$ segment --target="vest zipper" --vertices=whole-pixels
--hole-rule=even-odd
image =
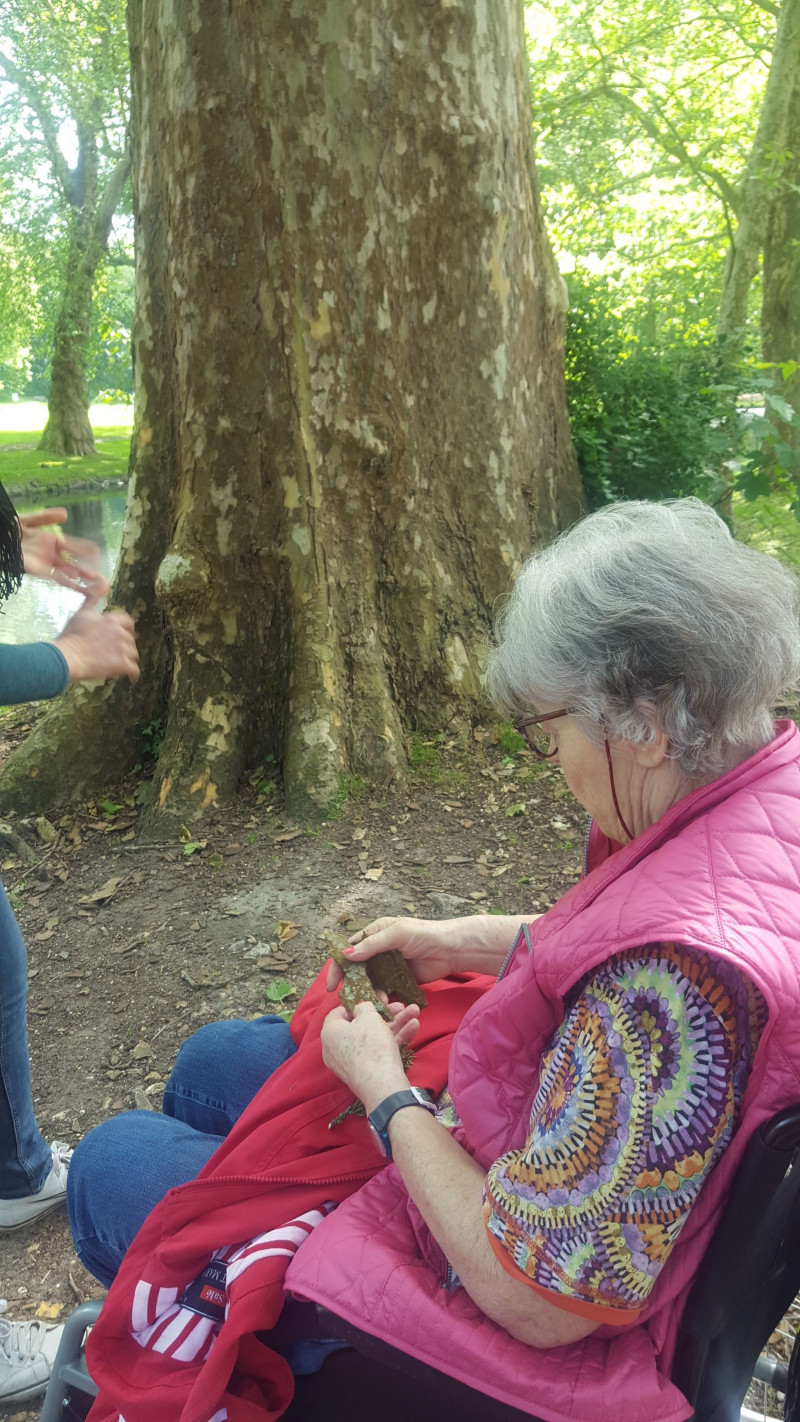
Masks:
[[[589,816],[587,822],[584,841],[582,873],[584,880],[587,876],[589,871],[588,867],[590,838],[593,824],[593,818]]]
[[[447,1260],[445,1274],[441,1284],[442,1290],[449,1294],[453,1294],[460,1285],[460,1281],[454,1268]]]

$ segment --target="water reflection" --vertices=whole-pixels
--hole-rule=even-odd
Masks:
[[[0,611],[0,642],[15,644],[52,639],[60,634],[65,623],[83,601],[79,594],[39,579],[26,577],[20,590],[5,603]],[[53,495],[33,501],[21,500],[17,503],[18,512],[27,513],[51,506],[63,506],[69,511],[65,531],[79,537],[90,538],[100,546],[102,557],[102,570],[106,578],[111,582],[120,546],[125,506],[125,490],[112,490],[89,496],[60,497]]]

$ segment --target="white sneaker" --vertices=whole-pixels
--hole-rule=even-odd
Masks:
[[[64,1143],[56,1141],[51,1144],[52,1169],[42,1188],[35,1194],[17,1199],[0,1199],[0,1231],[11,1231],[26,1225],[54,1209],[65,1200],[67,1175],[73,1149]]]
[[[46,1324],[35,1319],[25,1323],[14,1323],[0,1317],[0,1402],[22,1401],[44,1393],[51,1374],[64,1325]],[[0,1299],[0,1315],[7,1309],[7,1302]]]

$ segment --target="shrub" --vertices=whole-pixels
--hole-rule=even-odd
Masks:
[[[676,497],[695,494],[717,504],[731,483],[722,464],[735,456],[740,427],[735,415],[737,380],[726,366],[722,349],[713,339],[679,343],[670,334],[661,345],[647,338],[645,320],[636,321],[636,312],[615,310],[615,294],[607,284],[576,277],[569,281],[571,307],[567,324],[566,377],[570,422],[585,492],[591,510],[616,499]]]

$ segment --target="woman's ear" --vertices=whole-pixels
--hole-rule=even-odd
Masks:
[[[646,741],[633,744],[632,749],[636,763],[645,768],[658,768],[669,755],[669,743],[665,734],[658,724],[656,718],[656,709],[653,703],[645,699],[637,699],[636,706],[643,719],[647,722],[649,733]]]

